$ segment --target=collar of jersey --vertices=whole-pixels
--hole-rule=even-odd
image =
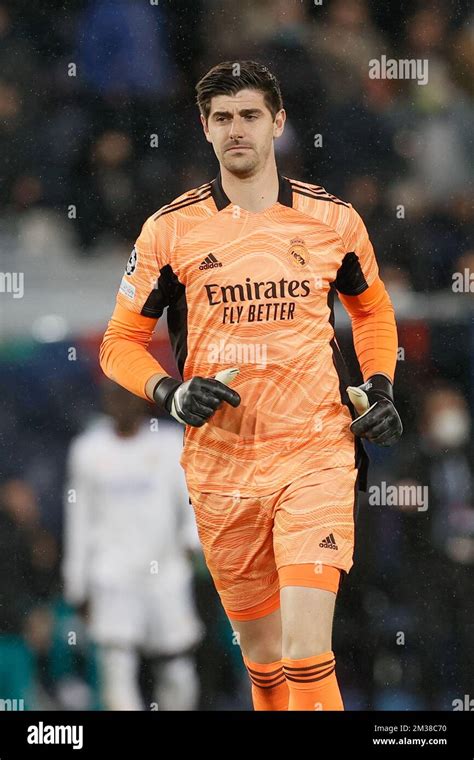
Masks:
[[[231,201],[225,193],[222,186],[221,172],[219,171],[218,175],[211,181],[211,193],[217,208],[220,211],[230,205],[231,205]],[[278,172],[279,190],[277,202],[285,206],[292,207],[292,188],[289,180]],[[263,213],[268,209],[265,209],[261,212],[256,213]]]

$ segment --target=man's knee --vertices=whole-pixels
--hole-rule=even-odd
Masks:
[[[254,620],[238,621],[230,619],[233,630],[238,634],[238,642],[244,655],[253,662],[262,664],[274,662],[280,660],[282,655],[281,628],[281,623],[280,610],[278,609],[270,614]]]
[[[282,591],[282,656],[291,659],[302,659],[330,651],[332,647],[332,630],[335,600],[335,594],[326,590],[301,587],[285,587]]]
[[[250,661],[257,663],[264,664],[279,661],[282,656],[282,647],[281,640],[269,642],[262,638],[254,638],[240,643],[242,652]]]
[[[287,635],[283,637],[282,646],[282,657],[294,660],[315,656],[331,650],[332,646],[330,633],[328,634],[316,634],[303,638],[297,634],[293,635]]]

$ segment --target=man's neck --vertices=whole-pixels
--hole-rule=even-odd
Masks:
[[[231,202],[233,204],[253,213],[258,213],[272,206],[277,202],[279,193],[279,181],[277,168],[274,163],[268,166],[257,175],[242,179],[237,177],[221,166],[221,177],[223,190]]]

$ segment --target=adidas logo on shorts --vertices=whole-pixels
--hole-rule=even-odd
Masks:
[[[218,261],[216,257],[211,253],[203,259],[203,261],[199,267],[199,270],[205,270],[215,268],[222,267],[222,263]]]
[[[324,539],[319,543],[319,547],[324,548],[332,549],[334,550],[338,550],[338,547],[335,539],[333,533],[331,533]]]

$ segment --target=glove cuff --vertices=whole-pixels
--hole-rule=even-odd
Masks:
[[[170,377],[164,377],[159,380],[153,391],[153,398],[156,404],[159,408],[164,409],[170,413],[171,411],[171,405],[173,396],[177,389],[181,384],[181,382]]]
[[[394,399],[392,382],[384,375],[380,374],[375,374],[368,379],[368,380],[364,385],[367,395],[371,404],[372,404],[379,399],[385,398],[393,403]]]

